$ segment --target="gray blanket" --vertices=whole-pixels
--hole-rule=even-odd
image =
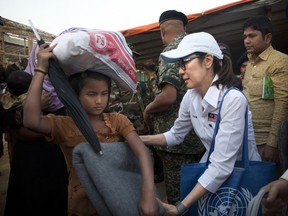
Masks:
[[[95,153],[90,145],[86,143],[82,143],[76,146],[73,151],[73,165],[85,191],[100,215],[107,216],[111,215],[116,216],[134,216],[138,215],[138,206],[141,190],[141,175],[138,160],[125,142],[116,142],[114,143],[101,143],[102,150],[104,154],[101,156]],[[161,212],[163,212],[163,208],[161,206]]]

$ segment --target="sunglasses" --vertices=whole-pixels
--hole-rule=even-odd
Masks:
[[[196,56],[192,56],[180,59],[179,62],[180,67],[182,70],[186,70],[185,64],[186,66],[186,64],[194,59],[198,58],[199,57],[197,54]]]

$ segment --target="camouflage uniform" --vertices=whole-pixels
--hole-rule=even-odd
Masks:
[[[110,96],[109,111],[112,112],[119,112],[123,114],[128,117],[133,124],[136,130],[139,135],[148,133],[147,132],[145,126],[144,128],[144,123],[143,116],[144,106],[141,95],[141,91],[137,87],[137,91],[133,93],[129,92],[128,90],[124,90],[120,89],[116,83],[112,81],[112,88]]]
[[[137,89],[140,94],[139,94],[144,101],[145,95],[146,97],[147,83],[147,77],[145,73],[139,70],[137,70],[138,84]]]
[[[150,102],[154,100],[155,96],[156,86],[156,73],[152,78],[147,80],[146,85],[146,90],[145,94],[146,92],[144,99],[143,97],[144,106],[146,107]]]
[[[161,158],[163,163],[164,176],[165,180],[166,190],[168,201],[169,203],[173,204],[179,200],[180,184],[180,175],[179,173],[181,164],[190,163],[199,161],[204,151],[204,147],[194,131],[191,131],[186,137],[184,141],[179,145],[167,148],[165,147],[154,147]],[[181,101],[187,89],[187,88],[179,72],[179,63],[169,64],[165,62],[159,56],[159,67],[157,81],[158,79],[158,88],[156,94],[161,92],[161,88],[164,83],[168,83],[174,86],[177,90],[177,100],[167,111],[163,112],[156,113],[152,113],[153,117],[154,125],[154,133],[157,134],[165,132],[169,130],[172,126],[177,117]],[[165,52],[169,50],[175,49],[186,34],[187,33],[181,33],[162,51]]]
[[[145,107],[155,99],[156,83],[156,77],[157,69],[154,65],[155,69],[149,68],[144,69],[150,74],[147,78],[146,87],[145,97],[143,97],[144,107]],[[149,146],[153,159],[154,163],[153,165],[154,173],[154,181],[155,183],[159,183],[163,181],[164,179],[163,167],[161,159],[153,146]],[[154,134],[154,130],[153,132],[154,126],[153,121],[146,123],[147,130],[147,134]]]

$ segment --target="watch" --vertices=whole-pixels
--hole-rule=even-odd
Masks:
[[[176,204],[176,208],[180,216],[184,215],[189,209],[190,208],[185,207],[182,202],[178,201]]]

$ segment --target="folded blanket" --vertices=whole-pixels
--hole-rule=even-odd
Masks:
[[[140,198],[142,181],[138,160],[125,142],[116,142],[114,143],[102,143],[100,144],[104,154],[101,156],[93,151],[91,145],[86,143],[82,143],[76,146],[73,151],[73,165],[85,191],[100,215],[107,216],[111,215],[116,216],[121,216],[125,215],[130,216],[134,216],[138,215],[138,206]],[[163,214],[163,208],[161,207],[161,211]]]

